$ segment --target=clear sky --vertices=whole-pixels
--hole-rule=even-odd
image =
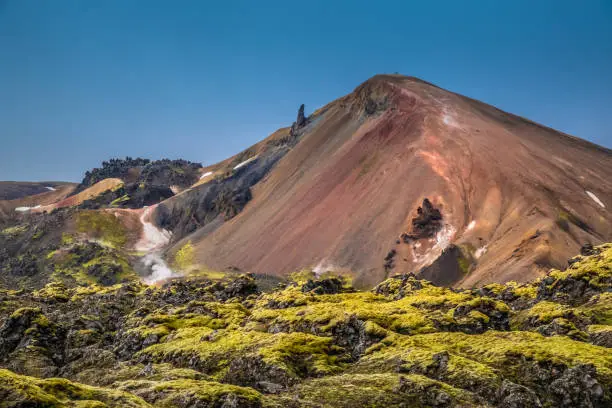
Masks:
[[[301,103],[306,103],[307,113],[345,94],[374,74],[397,72],[418,77],[552,127],[612,148],[612,0],[512,0],[351,1],[329,0],[292,1],[84,0],[0,0],[0,180],[80,180],[84,171],[111,157],[183,158],[210,164],[253,144],[281,126],[290,126]]]

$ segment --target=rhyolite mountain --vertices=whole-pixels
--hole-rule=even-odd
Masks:
[[[371,287],[391,275],[411,272],[439,284],[467,287],[493,282],[526,281],[543,275],[551,267],[561,268],[585,243],[596,244],[612,240],[612,151],[554,130],[412,77],[379,74],[359,86],[354,91],[306,116],[302,105],[292,126],[278,130],[263,141],[220,163],[205,167],[185,161],[112,160],[86,174],[81,184],[60,198],[56,191],[0,202],[0,220],[9,226],[20,223],[15,217],[33,217],[62,208],[111,212],[127,232],[126,247],[135,246],[144,227],[138,220],[145,206],[153,206],[146,215],[152,224],[172,235],[164,247],[164,256],[170,260],[187,244],[193,247],[195,264],[215,270],[236,270],[280,276],[304,269],[350,274],[358,286]],[[58,229],[75,230],[69,221]],[[39,206],[16,214],[13,210]]]
[[[127,407],[197,408],[526,407],[605,408],[612,406],[612,186],[612,152],[414,78],[384,75],[372,78],[347,95],[308,115],[302,104],[294,123],[225,161],[206,167],[185,160],[111,159],[86,173],[80,183],[0,183],[0,408]]]
[[[283,275],[302,269],[346,271],[355,275],[357,282],[369,287],[396,273],[416,272],[436,283],[469,287],[480,283],[530,280],[545,273],[551,266],[560,267],[585,243],[598,243],[612,240],[612,151],[501,111],[489,105],[455,94],[414,78],[392,75],[374,76],[350,94],[331,103],[285,129],[227,161],[203,169],[221,177],[241,161],[253,160],[233,173],[226,183],[216,180],[163,202],[157,209],[157,220],[168,229],[179,231],[176,249],[189,240],[195,247],[198,261],[214,269],[236,268],[252,272]],[[221,202],[232,211],[215,217],[210,208]]]

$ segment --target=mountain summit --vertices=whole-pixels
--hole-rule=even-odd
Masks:
[[[243,271],[283,277],[302,269],[351,275],[356,286],[371,287],[392,275],[411,273],[440,285],[470,287],[494,282],[527,281],[544,275],[551,267],[562,268],[583,245],[612,241],[612,151],[408,76],[378,75],[360,85],[351,93],[307,115],[303,104],[298,110],[296,121],[229,159],[208,167],[182,160],[113,159],[87,173],[80,185],[39,186],[29,194],[23,186],[8,182],[0,186],[11,200],[0,201],[0,227],[25,233],[0,235],[7,259],[22,259],[20,269],[31,271],[49,270],[40,254],[47,254],[65,235],[79,239],[105,239],[121,246],[129,257],[145,248],[154,249],[155,262],[145,257],[145,263],[157,280],[176,275],[162,263],[164,259],[183,269],[196,268],[221,271]],[[33,279],[34,288],[47,281]],[[23,259],[38,260],[25,266]]]
[[[379,74],[359,86],[355,91],[314,112],[299,128],[281,129],[261,143],[224,162],[203,170],[218,173],[250,159],[240,180],[256,175],[248,204],[235,217],[211,220],[192,218],[198,226],[176,248],[190,240],[195,247],[198,261],[214,269],[233,267],[252,272],[284,275],[300,269],[351,271],[363,285],[372,285],[395,273],[418,272],[435,283],[468,286],[496,281],[527,280],[544,274],[551,266],[560,267],[585,243],[597,243],[612,240],[612,151],[554,130],[412,77]],[[180,217],[175,198],[158,206],[159,217],[172,227],[171,217]],[[204,185],[180,197],[181,205],[189,201],[188,195],[208,195],[210,187]]]

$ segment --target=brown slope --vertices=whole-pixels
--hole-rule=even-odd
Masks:
[[[15,209],[21,207],[29,207],[46,206],[63,199],[71,193],[75,189],[76,185],[75,183],[56,182],[52,184],[48,183],[21,183],[20,181],[19,185],[32,184],[42,184],[44,189],[44,192],[32,195],[23,196],[19,198],[7,200],[0,200],[0,221],[14,217],[19,214]],[[51,190],[44,188],[44,186],[51,186],[52,185],[55,190]],[[0,182],[7,185],[12,182]]]
[[[313,267],[352,270],[363,284],[374,284],[390,273],[417,271],[435,260],[450,243],[460,245],[470,267],[469,274],[465,264],[461,274],[446,268],[434,279],[466,286],[492,281],[527,280],[539,275],[550,266],[561,266],[585,242],[600,242],[612,239],[612,154],[609,150],[539,125],[416,79],[397,76],[376,76],[350,94],[332,103],[303,138],[253,190],[253,199],[240,214],[209,234],[193,235],[200,261],[215,269],[231,266],[259,273],[286,274],[304,267]],[[411,230],[411,221],[424,198],[429,198],[442,213],[444,227],[435,237],[397,244],[398,236]],[[384,258],[392,248],[397,252],[390,270],[384,269]],[[591,191],[606,207],[602,207],[585,192]]]

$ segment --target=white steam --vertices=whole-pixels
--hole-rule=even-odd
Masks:
[[[143,264],[150,274],[144,277],[143,281],[148,284],[154,284],[161,281],[180,276],[180,274],[172,270],[162,258],[160,254],[161,250],[169,243],[171,236],[171,232],[156,226],[149,219],[150,212],[154,210],[155,206],[145,208],[140,218],[143,229],[143,234],[141,240],[136,244],[135,249],[139,251],[144,251],[148,252],[142,259]]]
[[[141,259],[146,268],[151,271],[150,275],[143,278],[143,281],[147,284],[154,284],[160,281],[166,280],[172,278],[181,276],[181,274],[177,273],[171,269],[161,257],[158,253],[153,252],[146,255]]]

